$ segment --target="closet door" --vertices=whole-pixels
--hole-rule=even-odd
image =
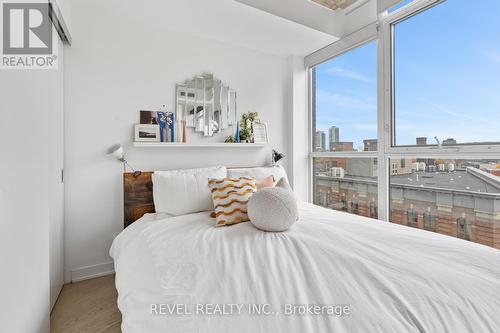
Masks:
[[[63,71],[64,65],[63,44],[59,39],[58,52],[58,69],[53,71],[50,80],[50,89],[49,89],[51,108],[49,123],[49,146],[48,150],[49,158],[49,199],[50,203],[49,212],[50,229],[49,231],[50,257],[50,305],[52,310],[55,303],[64,283],[64,185],[63,181],[64,151],[64,98]]]

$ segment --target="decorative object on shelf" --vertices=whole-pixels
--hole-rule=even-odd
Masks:
[[[175,134],[176,134],[174,123],[174,112],[168,112],[165,104],[164,103],[157,113],[157,122],[160,127],[160,138],[161,142],[173,142],[180,141],[180,139],[176,140]],[[177,129],[180,130],[180,128]]]
[[[239,122],[237,122],[235,138],[236,143],[240,143],[240,133]]]
[[[272,162],[272,166],[275,166],[279,164],[277,163],[285,157],[285,154],[281,153],[274,149],[272,151],[272,156],[271,160]]]
[[[166,112],[166,138],[167,142],[175,142],[176,140],[175,141],[174,113],[172,112]]]
[[[166,130],[167,126],[167,116],[166,112],[157,112],[157,116],[156,120],[159,126],[160,130],[160,141],[163,142],[167,142]]]
[[[134,126],[135,132],[135,141],[138,142],[160,142],[160,126],[156,124],[157,125],[145,124],[137,124]]]
[[[154,125],[158,124],[158,122],[157,118],[158,114],[157,111],[150,111],[140,110],[140,124],[150,124]]]
[[[182,136],[181,141],[182,143],[186,143],[186,122],[185,120],[181,120],[181,124]]]
[[[232,136],[227,136],[224,142],[227,143],[236,143],[236,141],[234,137]]]
[[[256,143],[268,143],[267,124],[265,123],[255,122],[253,125],[253,142]]]
[[[137,171],[130,165],[126,159],[124,154],[122,145],[120,144],[115,144],[108,149],[107,154],[115,158],[121,162],[123,163],[124,171],[125,173],[127,165],[134,173],[135,178],[136,177],[140,175],[142,171]]]
[[[176,132],[174,124],[174,112],[167,112],[166,104],[162,106],[158,111],[150,111],[140,110],[140,125],[158,125],[159,127],[160,138],[159,141],[162,142],[175,142],[181,140],[180,136],[176,141]],[[178,130],[180,131],[180,126]]]
[[[241,125],[239,131],[240,141],[251,143],[253,142],[253,125],[258,119],[258,112],[246,112],[248,113],[243,113],[242,116]]]
[[[213,74],[207,73],[187,80],[183,83],[176,85],[176,107],[175,122],[185,122],[185,127],[192,128],[197,132],[202,132],[204,136],[211,136],[233,125],[236,121],[236,92],[225,85],[218,79],[214,78]]]

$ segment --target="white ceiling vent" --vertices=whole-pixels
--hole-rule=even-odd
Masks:
[[[369,2],[371,0],[308,0],[314,3],[321,6],[334,11],[342,11],[345,15],[349,14],[363,5]]]
[[[323,6],[327,8],[335,11],[338,10],[342,10],[348,7],[358,0],[309,0],[319,5]]]

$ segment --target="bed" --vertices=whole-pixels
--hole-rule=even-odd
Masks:
[[[299,201],[300,220],[288,231],[281,233],[268,233],[255,229],[249,222],[216,229],[208,211],[171,217],[152,212],[154,207],[144,208],[148,201],[148,195],[140,192],[150,192],[147,174],[134,189],[135,211],[146,214],[130,225],[114,240],[110,253],[115,263],[118,305],[123,317],[122,328],[123,332],[363,332],[500,332],[500,252],[493,248],[434,233],[326,209]]]

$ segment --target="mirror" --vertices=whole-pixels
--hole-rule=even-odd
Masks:
[[[219,80],[214,78],[212,74],[206,73],[188,80],[176,86],[176,119],[185,122],[186,127],[193,128],[197,132],[203,133],[204,136],[211,136],[227,128],[236,124],[236,92],[225,85]]]

